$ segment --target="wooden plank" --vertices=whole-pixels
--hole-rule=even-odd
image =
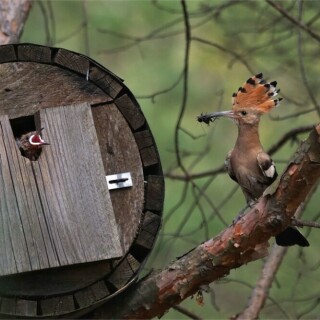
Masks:
[[[123,88],[124,87],[109,74],[111,73],[107,71],[97,67],[98,66],[91,66],[90,68],[89,79],[92,81],[104,91],[113,98],[115,98]]]
[[[111,275],[108,279],[108,283],[109,281],[116,289],[120,289],[134,276],[135,272],[136,271],[132,270],[131,266],[127,259],[124,259],[117,267],[116,269]]]
[[[21,316],[29,316],[33,317],[37,315],[37,301],[21,299],[19,298],[11,298],[3,297],[1,303],[1,311],[0,313],[8,315]]]
[[[102,281],[98,281],[98,282],[84,289],[79,291],[74,294],[76,300],[79,305],[80,309],[81,308],[91,305],[96,302],[104,298],[110,294],[104,282]]]
[[[160,216],[149,211],[147,211],[144,218],[142,223],[141,230],[135,242],[135,244],[139,245],[147,249],[151,249],[152,248],[161,223],[161,219]]]
[[[0,92],[0,114],[7,114],[11,119],[34,114],[42,108],[59,106],[87,102],[91,104],[105,102],[112,99],[91,81],[87,81],[85,76],[80,76],[74,72],[58,66],[33,62],[18,62],[14,63],[6,63],[0,64],[0,88],[3,88]]]
[[[41,308],[42,316],[56,316],[71,312],[75,310],[74,300],[72,295],[67,295],[65,296],[57,297],[41,300],[40,303]]]
[[[12,298],[2,297],[1,302],[1,313],[3,314],[14,315],[16,311],[16,303],[15,298]]]
[[[21,175],[22,179],[23,189],[20,193],[20,197],[23,198],[26,204],[25,213],[29,222],[31,230],[32,240],[35,247],[35,252],[30,252],[30,257],[33,262],[32,266],[32,270],[42,269],[50,267],[55,267],[60,265],[58,261],[58,255],[56,251],[50,231],[47,226],[48,222],[45,215],[43,213],[44,205],[41,201],[38,188],[38,184],[34,176],[33,163],[27,159],[20,156],[20,169],[23,174]],[[35,266],[36,262],[36,257],[38,260],[38,265]],[[18,187],[22,187],[20,183]]]
[[[64,67],[82,74],[86,76],[89,71],[89,69],[90,63],[88,58],[79,54],[74,53],[70,51],[63,49],[58,49],[58,50],[53,59],[54,62]]]
[[[91,287],[89,287],[75,293],[74,296],[76,301],[79,306],[80,309],[91,305],[96,301],[93,291],[92,293]]]
[[[141,264],[129,253],[126,257],[126,259],[130,267],[134,274],[135,273],[139,270]]]
[[[159,159],[154,143],[151,133],[149,130],[146,130],[135,133],[135,137],[140,153],[143,164],[144,167],[148,167],[154,165],[159,164]]]
[[[47,63],[51,62],[51,49],[48,47],[40,46],[29,44],[19,44],[17,47],[18,54],[18,58],[20,61],[39,62],[43,63]]]
[[[115,100],[115,103],[119,109],[122,114],[126,119],[133,130],[137,130],[145,124],[145,119],[141,111],[139,106],[133,102],[132,98],[129,97],[129,95],[125,94]]]
[[[1,169],[0,191],[4,198],[1,202],[1,227],[3,231],[0,235],[2,246],[0,246],[0,254],[2,258],[0,261],[0,274],[4,275],[45,268],[52,266],[58,266],[57,256],[55,256],[43,215],[38,192],[33,175],[32,166],[29,160],[22,157],[18,149],[12,133],[8,118],[5,116],[0,118],[2,136],[0,138]]]
[[[16,302],[15,315],[26,316],[31,317],[35,317],[37,314],[37,301],[21,299],[17,298]]]
[[[5,46],[0,46],[0,63],[2,63],[12,61],[16,61],[17,59],[14,47],[13,45],[3,45]]]
[[[61,265],[95,261],[118,257],[122,255],[118,232],[107,186],[97,138],[91,113],[91,108],[87,103],[73,106],[45,109],[41,111],[42,124],[45,128],[45,138],[51,143],[34,166],[35,174],[39,186],[41,201],[48,210],[46,214],[49,226],[55,245],[65,252],[59,256]]]
[[[1,224],[0,243],[1,243],[0,250],[0,274],[3,275],[30,270],[31,266],[31,262],[29,258],[29,252],[26,239],[30,240],[30,229],[27,222],[21,214],[21,210],[25,207],[22,198],[18,203],[17,194],[20,194],[20,188],[15,186],[20,182],[15,170],[15,166],[18,160],[17,152],[18,152],[9,124],[8,117],[5,116],[0,118],[1,131],[0,142],[1,166],[0,177],[0,202],[1,208],[0,213],[1,217],[0,220]],[[26,227],[22,226],[25,221]]]
[[[46,222],[43,217],[41,205],[36,183],[33,176],[32,163],[27,159],[21,156],[14,139],[8,119],[1,123],[6,134],[5,142],[6,146],[6,153],[10,167],[10,175],[12,179],[14,188],[14,194],[16,198],[17,207],[16,211],[19,216],[19,220],[21,224],[20,228],[23,230],[23,236],[18,236],[26,242],[26,253],[28,254],[30,266],[28,268],[25,262],[22,270],[18,270],[19,272],[39,269],[51,266],[58,266],[57,257],[55,256],[53,247],[48,240],[50,239],[46,226]],[[21,251],[14,250],[14,254],[19,256],[16,261],[20,260]],[[13,238],[18,238],[16,233]]]
[[[144,148],[149,147],[154,145],[154,143],[150,130],[145,130],[137,132],[134,134],[135,138],[135,139],[139,149],[140,150]]]
[[[149,175],[146,180],[147,180],[146,193],[145,209],[148,210],[155,211],[161,213],[163,209],[164,195],[164,181],[162,176],[153,175]]]
[[[111,273],[111,260],[105,261],[104,259],[103,261],[73,265],[68,267],[54,268],[47,269],[42,272],[29,272],[17,274],[9,277],[0,277],[0,295],[15,296],[22,296],[27,299],[33,299],[33,297],[43,297],[48,295],[55,296],[69,293],[89,286]]]
[[[0,217],[0,256],[0,275],[4,275],[53,267],[113,258],[122,256],[121,246],[110,197],[107,187],[103,165],[89,105],[84,104],[75,106],[47,109],[41,111],[42,123],[46,129],[44,133],[52,145],[44,149],[38,161],[33,162],[21,156],[14,139],[9,122],[6,116],[0,118],[1,129],[0,144],[1,163],[0,180],[0,204],[1,208]]]
[[[106,286],[104,282],[105,281],[98,281],[98,282],[92,285],[91,288],[92,291],[96,300],[96,301],[100,300],[104,298],[110,294],[109,291]]]

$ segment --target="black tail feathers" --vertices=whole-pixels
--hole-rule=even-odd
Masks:
[[[309,246],[309,242],[307,240],[300,232],[297,228],[293,227],[290,226],[282,232],[276,236],[275,235],[277,245],[282,246],[287,246],[298,245],[302,247],[304,247]]]

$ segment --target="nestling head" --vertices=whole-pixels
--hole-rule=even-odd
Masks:
[[[49,145],[49,143],[45,142],[42,138],[40,134],[41,133],[36,133],[29,136],[28,140],[30,144],[30,145],[34,146],[38,146]]]
[[[41,136],[41,133],[44,128],[41,128],[40,130],[29,132],[21,136],[19,143],[19,146],[23,148],[24,149],[40,149],[45,145],[49,145],[49,143],[45,142]]]

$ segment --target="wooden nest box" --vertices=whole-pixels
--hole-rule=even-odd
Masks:
[[[67,50],[28,44],[0,46],[0,254],[0,318],[38,318],[59,317],[79,317],[123,290],[136,279],[138,271],[152,248],[160,226],[164,194],[164,185],[160,161],[152,134],[137,102],[129,90],[115,75],[87,57]],[[38,159],[34,162],[21,154],[16,140],[21,134],[43,128],[41,135],[50,145],[44,146]]]

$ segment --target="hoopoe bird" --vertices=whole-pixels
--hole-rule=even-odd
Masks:
[[[232,110],[206,114],[201,114],[198,118],[199,122],[209,123],[220,117],[227,117],[233,119],[238,128],[238,136],[234,147],[228,154],[225,163],[226,169],[230,177],[239,184],[249,206],[261,197],[266,188],[272,184],[276,179],[278,175],[274,163],[269,155],[264,151],[259,138],[259,124],[261,116],[269,112],[275,107],[277,107],[282,99],[272,99],[277,95],[280,90],[276,88],[277,82],[275,81],[268,83],[263,79],[263,74],[260,73],[248,79],[238,91],[232,95]],[[275,237],[277,245],[284,246],[298,245],[304,247],[310,245],[305,238],[295,227],[290,226]]]
[[[28,158],[32,161],[36,161],[39,157],[41,153],[43,145],[50,145],[42,139],[41,135],[41,131],[45,128],[41,128],[40,130],[29,132],[24,134],[20,137],[16,139],[16,141],[21,153],[24,157]]]

